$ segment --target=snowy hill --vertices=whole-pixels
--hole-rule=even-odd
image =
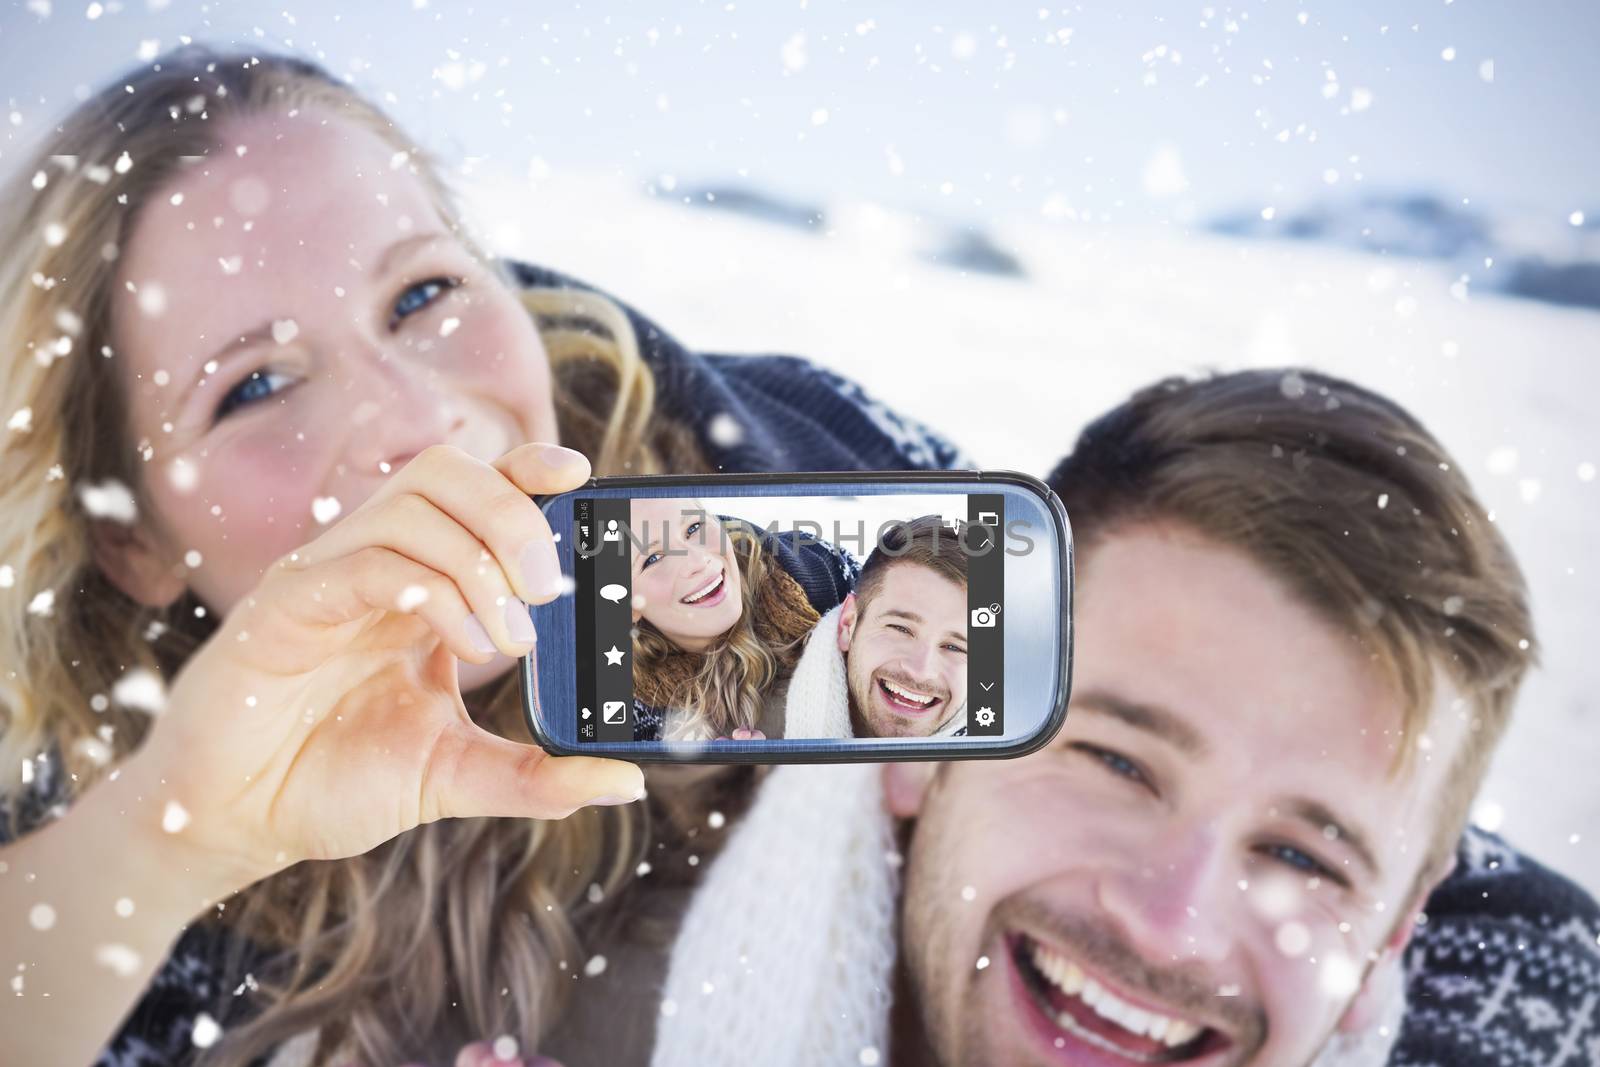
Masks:
[[[473,211],[493,247],[565,270],[623,295],[689,343],[708,350],[800,353],[848,373],[870,390],[959,440],[985,465],[1045,474],[1087,420],[1161,374],[1197,370],[1302,362],[1388,392],[1422,418],[1458,457],[1518,551],[1531,583],[1545,653],[1543,668],[1531,679],[1478,808],[1478,818],[1594,891],[1600,891],[1600,725],[1600,662],[1589,643],[1600,631],[1600,568],[1587,554],[1600,539],[1600,446],[1592,412],[1600,375],[1600,312],[1511,299],[1460,286],[1448,260],[1402,257],[1398,241],[1382,256],[1306,242],[1139,231],[1045,219],[968,235],[969,241],[1010,258],[1014,268],[993,271],[942,253],[961,248],[962,228],[864,203],[793,204],[747,189],[738,211],[693,210],[683,203],[716,188],[641,191],[639,183],[589,174],[541,173],[536,181],[481,173],[468,190]],[[1450,216],[1440,226],[1464,228],[1442,253],[1425,243],[1403,245],[1409,253],[1454,256],[1504,231]]]

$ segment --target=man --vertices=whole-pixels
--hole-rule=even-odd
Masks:
[[[967,551],[962,540],[963,524],[951,527],[935,514],[887,526],[862,567],[856,589],[817,623],[785,689],[774,697],[785,702],[785,737],[926,737],[964,733],[966,713]]]
[[[1074,522],[1079,566],[1074,687],[1067,721],[1050,746],[1019,760],[887,765],[880,774],[886,809],[898,820],[904,872],[896,926],[891,883],[868,859],[883,842],[853,768],[777,768],[690,907],[665,986],[672,1004],[690,1003],[695,976],[714,972],[725,1004],[778,1025],[760,991],[781,972],[782,1003],[801,1008],[808,1024],[787,1037],[827,1048],[817,1062],[964,1065],[1186,1063],[1216,1065],[1588,1064],[1600,1054],[1600,913],[1582,891],[1475,830],[1462,835],[1469,807],[1533,654],[1532,622],[1519,569],[1453,461],[1414,419],[1380,396],[1319,374],[1256,371],[1150,387],[1093,424],[1050,478]],[[724,1062],[707,1041],[709,1004],[658,1025],[655,1064]],[[771,895],[787,875],[798,887],[770,904],[747,934],[732,886],[753,885]],[[822,981],[794,962],[815,942]],[[768,940],[783,940],[784,958],[761,954]],[[873,1021],[892,993],[891,1023]],[[775,869],[798,853],[804,868]],[[760,842],[786,831],[781,849]]]

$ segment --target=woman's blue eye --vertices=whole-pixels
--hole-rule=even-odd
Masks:
[[[415,283],[404,290],[396,301],[390,320],[391,329],[397,327],[406,317],[429,306],[445,293],[461,284],[459,279],[447,277],[437,277]]]
[[[641,570],[649,567],[657,559],[662,555],[659,553],[652,553],[645,557],[641,564]]]
[[[220,400],[213,417],[213,422],[219,421],[237,408],[251,404],[272,395],[278,391],[267,388],[267,383],[274,379],[283,379],[287,377],[278,372],[269,370],[257,370],[235,386]]]

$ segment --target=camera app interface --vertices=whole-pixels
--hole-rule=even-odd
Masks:
[[[574,504],[578,672],[577,736],[584,741],[733,741],[834,738],[930,739],[1003,734],[1004,560],[1007,553],[1026,551],[1030,539],[1006,528],[1002,494],[898,494],[894,495],[580,498]]]

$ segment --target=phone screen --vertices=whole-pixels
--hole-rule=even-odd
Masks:
[[[572,501],[576,682],[574,734],[580,743],[869,738],[924,741],[1005,734],[1006,561],[1034,549],[1024,522],[1008,527],[1003,493],[917,493],[860,495],[576,496]]]

